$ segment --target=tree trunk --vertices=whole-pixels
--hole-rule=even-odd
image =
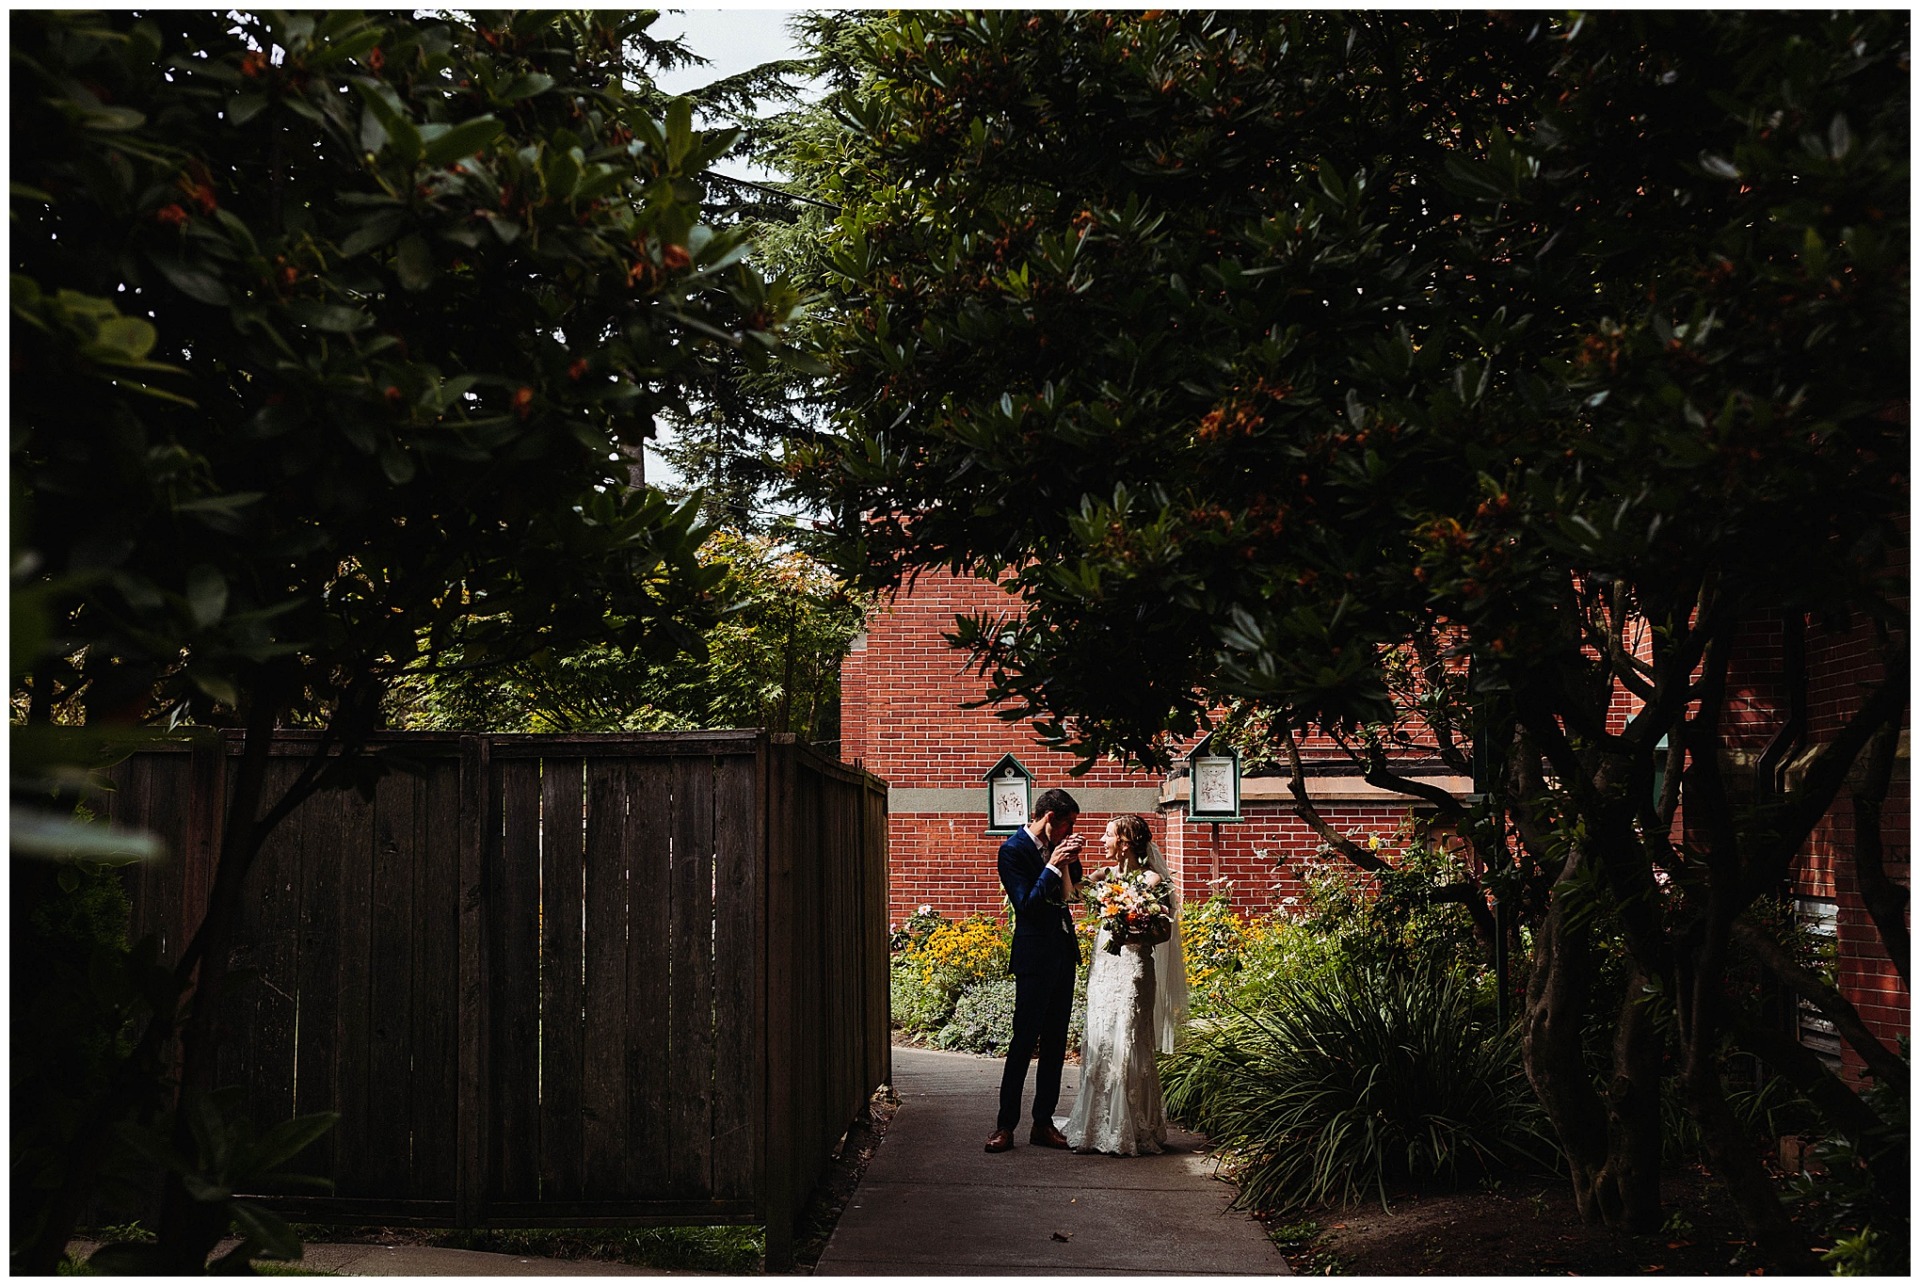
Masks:
[[[1688,1110],[1699,1127],[1715,1174],[1727,1191],[1744,1229],[1761,1249],[1771,1267],[1809,1276],[1821,1271],[1804,1238],[1792,1225],[1754,1146],[1726,1100],[1717,1062],[1723,1015],[1731,1008],[1724,985],[1727,950],[1734,909],[1723,896],[1712,897],[1706,923],[1699,925],[1693,949],[1685,955],[1675,999],[1681,1052],[1680,1085]]]
[[[1645,977],[1636,970],[1621,1004],[1611,1053],[1612,1073],[1603,1094],[1596,1091],[1582,1048],[1587,996],[1585,981],[1592,971],[1590,931],[1573,907],[1564,876],[1537,931],[1523,1025],[1524,1062],[1531,1084],[1553,1123],[1568,1160],[1577,1208],[1585,1221],[1641,1233],[1659,1228],[1659,1036],[1640,997]]]
[[[263,841],[258,826],[271,740],[279,709],[277,701],[262,699],[250,714],[244,751],[224,827],[219,858],[207,912],[195,939],[182,955],[181,970],[192,975],[191,1005],[180,1038],[180,1076],[172,1143],[178,1153],[191,1161],[199,1151],[189,1120],[189,1102],[215,1089],[221,998],[239,918],[246,877]],[[220,1204],[193,1201],[179,1175],[169,1174],[163,1191],[158,1244],[169,1273],[203,1275],[211,1252],[227,1231],[227,1217]]]

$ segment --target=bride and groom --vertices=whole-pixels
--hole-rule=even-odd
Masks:
[[[1013,1034],[1004,1065],[996,1129],[986,1142],[986,1152],[1004,1152],[1013,1146],[1028,1069],[1038,1053],[1030,1141],[1039,1146],[1128,1155],[1160,1153],[1168,1134],[1154,1051],[1171,1049],[1174,1030],[1186,1012],[1186,986],[1177,933],[1158,945],[1127,941],[1117,953],[1108,951],[1108,930],[1099,931],[1088,981],[1080,1089],[1064,1130],[1054,1120],[1080,957],[1070,909],[1085,878],[1084,837],[1073,833],[1080,809],[1065,790],[1050,789],[1035,802],[1033,820],[1006,840],[998,855],[999,877],[1013,908],[1012,969],[1016,982]],[[1101,840],[1105,864],[1123,872],[1150,870],[1168,882],[1168,871],[1143,819],[1127,814],[1110,821]]]

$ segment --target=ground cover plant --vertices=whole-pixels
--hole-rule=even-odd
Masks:
[[[1004,1054],[1011,1041],[1015,981],[1010,973],[1011,927],[1001,918],[977,913],[953,922],[930,905],[923,905],[893,930],[890,981],[893,1026],[909,1039],[922,1040],[935,1047],[990,1055]],[[1079,922],[1082,958],[1068,1040],[1069,1052],[1077,1050],[1084,1027],[1085,983],[1091,960],[1091,928],[1084,920]]]

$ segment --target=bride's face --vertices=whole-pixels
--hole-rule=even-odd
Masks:
[[[1109,862],[1117,863],[1123,854],[1125,846],[1116,822],[1109,822],[1102,837],[1103,852]]]

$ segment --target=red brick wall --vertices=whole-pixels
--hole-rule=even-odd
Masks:
[[[1180,810],[1168,815],[1168,834],[1160,841],[1171,868],[1178,874],[1183,898],[1202,901],[1216,889],[1226,892],[1236,908],[1245,911],[1265,911],[1303,893],[1304,860],[1314,857],[1321,847],[1318,837],[1284,804],[1244,804],[1240,823],[1191,823]],[[1405,805],[1325,804],[1320,807],[1321,816],[1336,829],[1354,838],[1378,834],[1384,841],[1401,830],[1410,810]]]
[[[1850,791],[1844,787],[1834,807],[1812,834],[1794,874],[1795,894],[1832,898],[1837,903],[1839,984],[1871,1030],[1888,1042],[1910,1032],[1910,994],[1884,950],[1861,897],[1852,861],[1855,822]],[[1810,620],[1805,641],[1808,676],[1808,745],[1826,744],[1859,707],[1869,689],[1884,677],[1871,624],[1860,620],[1838,629]],[[1887,875],[1910,889],[1910,762],[1904,755],[1896,761],[1894,778],[1882,811],[1882,837]],[[1848,1046],[1842,1054],[1847,1073],[1858,1076],[1861,1062]],[[1910,728],[1910,708],[1903,718],[1903,728]]]
[[[1003,836],[986,834],[984,774],[1005,754],[1012,753],[1035,775],[1034,792],[1059,786],[1073,793],[1120,787],[1158,790],[1162,777],[1103,762],[1078,779],[1069,775],[1074,758],[1038,744],[1029,724],[1000,721],[990,710],[963,708],[980,693],[980,680],[965,669],[965,657],[942,640],[959,614],[1011,611],[1015,603],[989,583],[934,573],[870,614],[866,633],[846,659],[842,671],[842,753],[902,790],[966,790],[973,793],[964,812],[890,811],[890,920],[897,922],[923,904],[954,917],[976,911],[998,913],[1004,904],[994,861]],[[1264,910],[1301,891],[1300,859],[1317,852],[1318,838],[1284,805],[1264,803],[1243,808],[1247,821],[1214,825],[1188,825],[1180,804],[1163,816],[1148,804],[1134,809],[1148,821],[1187,899],[1203,900],[1214,887],[1226,887],[1241,910]],[[1329,804],[1323,810],[1329,821],[1350,833],[1390,835],[1401,826],[1405,806]],[[1078,828],[1095,841],[1114,814],[1089,803]],[[1332,744],[1315,737],[1303,744],[1309,752]]]
[[[1864,907],[1855,875],[1853,807],[1849,788],[1844,786],[1829,814],[1818,824],[1796,863],[1789,882],[1793,896],[1832,899],[1837,905],[1838,984],[1876,1035],[1889,1043],[1910,1031],[1910,999]],[[1784,624],[1776,614],[1745,622],[1737,637],[1730,670],[1726,740],[1734,773],[1747,773],[1789,717]],[[1830,742],[1882,676],[1875,633],[1867,620],[1827,623],[1810,617],[1805,628],[1807,727],[1795,757]],[[1910,762],[1902,752],[1883,811],[1882,834],[1888,876],[1910,889]],[[1862,1065],[1850,1047],[1843,1046],[1843,1070],[1857,1077]],[[1895,569],[1904,576],[1907,561],[1903,552]],[[1910,710],[1901,725],[1910,728]]]

